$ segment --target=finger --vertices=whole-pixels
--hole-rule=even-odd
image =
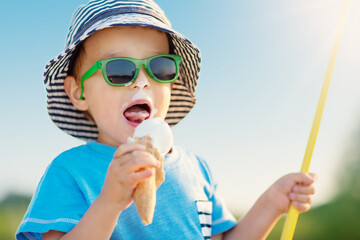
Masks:
[[[302,203],[295,201],[292,202],[293,207],[297,209],[300,213],[308,211],[310,208],[310,204],[308,203]]]
[[[113,158],[118,158],[126,154],[130,153],[134,151],[145,151],[145,146],[141,144],[129,143],[123,143],[125,144],[121,144],[116,151]]]
[[[121,167],[123,167],[125,172],[133,172],[138,170],[142,168],[150,167],[152,168],[156,168],[160,166],[160,162],[151,154],[145,151],[133,151],[135,152],[130,153],[123,157],[119,163]]]
[[[126,181],[133,184],[134,186],[134,187],[141,181],[154,175],[154,171],[152,170],[144,170],[142,171],[134,172],[126,176]]]
[[[299,185],[295,185],[293,188],[293,192],[300,194],[306,194],[311,195],[315,194],[315,187],[313,185],[307,186]]]
[[[315,183],[317,181],[318,177],[315,173],[308,173],[313,179]]]
[[[313,184],[315,180],[310,174],[303,172],[299,172],[297,173],[293,173],[288,175],[292,178],[292,180],[295,182],[299,184],[301,184],[307,186]]]
[[[289,194],[289,198],[293,201],[299,202],[300,203],[304,203],[311,204],[312,202],[312,195],[302,194],[297,194],[292,192],[292,193]]]
[[[281,188],[283,192],[290,193],[295,185],[299,184],[303,184],[304,182],[307,184],[312,183],[312,179],[307,173],[299,172],[297,173],[291,173],[284,176],[277,181],[277,185]]]

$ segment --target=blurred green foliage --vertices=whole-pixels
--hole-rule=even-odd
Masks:
[[[301,214],[299,217],[293,240],[338,240],[342,239],[351,240],[360,240],[360,198],[356,198],[351,194],[342,194],[330,202],[312,209],[307,213]],[[285,216],[277,224],[267,239],[270,240],[279,240],[281,235],[282,229],[284,224]]]
[[[20,194],[14,193],[9,193],[0,203],[0,240],[11,240],[15,239],[15,233],[22,219],[25,212],[30,201],[31,197]]]

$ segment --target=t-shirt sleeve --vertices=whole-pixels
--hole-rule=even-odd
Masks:
[[[16,234],[16,239],[20,240],[27,239],[42,239],[42,234],[50,230],[55,230],[65,232],[69,232],[79,221],[88,208],[88,205],[76,182],[69,172],[63,167],[55,162],[54,162],[47,168],[34,194],[28,209],[22,221]]]
[[[211,231],[211,235],[213,235],[224,232],[232,228],[237,224],[236,220],[226,205],[225,201],[222,196],[218,190],[217,186],[218,186],[211,173],[210,169],[204,160],[198,157],[205,179],[209,182],[210,188],[208,191],[208,195],[209,199],[212,203],[212,218]]]

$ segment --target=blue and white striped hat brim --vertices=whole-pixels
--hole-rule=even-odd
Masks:
[[[174,53],[180,55],[182,59],[179,78],[173,85],[169,109],[165,119],[171,126],[175,125],[187,115],[193,107],[196,101],[195,90],[199,76],[201,57],[199,49],[186,38],[172,29],[170,23],[160,8],[151,0],[132,0],[127,1],[107,0],[94,0],[81,7],[75,12],[66,42],[65,50],[57,57],[49,61],[44,70],[44,81],[47,92],[47,99],[48,113],[55,124],[61,129],[67,133],[75,137],[86,140],[92,140],[98,138],[98,132],[96,124],[85,117],[84,113],[74,107],[64,90],[63,82],[68,73],[73,55],[79,44],[95,32],[105,28],[117,26],[136,26],[151,27],[162,31],[168,33],[174,46]]]

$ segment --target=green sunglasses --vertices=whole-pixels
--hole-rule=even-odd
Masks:
[[[85,72],[81,79],[81,94],[80,99],[84,99],[83,95],[84,89],[84,81],[92,76],[97,70],[101,69],[104,78],[107,84],[118,87],[121,86],[129,86],[135,81],[142,65],[144,66],[148,75],[154,80],[161,83],[170,83],[175,81],[179,75],[179,66],[181,62],[181,58],[179,55],[169,54],[160,54],[162,55],[157,55],[144,59],[138,59],[123,57],[111,58],[97,61],[87,72]]]

